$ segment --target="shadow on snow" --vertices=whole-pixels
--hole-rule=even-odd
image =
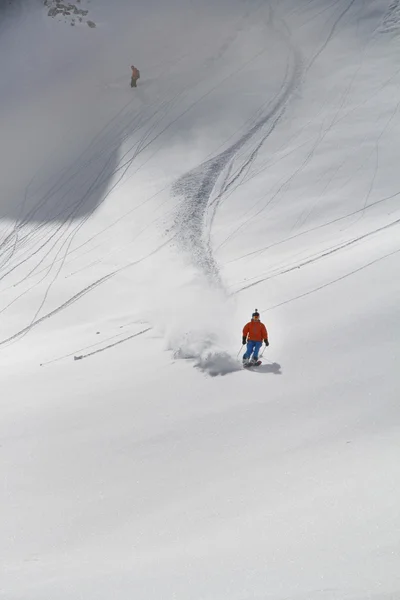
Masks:
[[[269,374],[282,375],[281,366],[279,363],[274,362],[274,363],[265,364],[258,366],[260,367],[251,368],[247,369],[256,372],[265,374]]]

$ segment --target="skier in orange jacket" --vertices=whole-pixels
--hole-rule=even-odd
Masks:
[[[140,77],[140,73],[138,69],[133,65],[131,65],[132,74],[131,77],[131,87],[137,87],[137,81]]]
[[[263,342],[264,341],[265,345],[269,347],[268,334],[266,327],[260,320],[260,316],[256,308],[256,310],[252,315],[252,320],[244,326],[242,342],[243,345],[247,344],[246,352],[243,356],[243,364],[255,364],[258,360],[258,355]]]

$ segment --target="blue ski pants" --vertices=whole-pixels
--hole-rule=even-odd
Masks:
[[[245,354],[243,355],[243,359],[250,359],[252,354],[253,354],[254,361],[258,359],[258,355],[262,345],[262,342],[258,341],[250,341],[250,339],[247,343],[247,346]]]

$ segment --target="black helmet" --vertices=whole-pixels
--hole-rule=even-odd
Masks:
[[[260,315],[257,309],[254,310],[256,311],[252,313],[252,318],[260,318]]]

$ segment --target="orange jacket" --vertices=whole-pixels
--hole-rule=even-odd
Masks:
[[[251,341],[257,341],[261,342],[266,339],[268,340],[268,333],[266,328],[264,324],[259,321],[254,321],[252,320],[244,326],[243,331],[243,337]]]
[[[140,74],[138,69],[137,68],[132,66],[131,68],[132,72],[132,78],[136,79],[140,78]]]

